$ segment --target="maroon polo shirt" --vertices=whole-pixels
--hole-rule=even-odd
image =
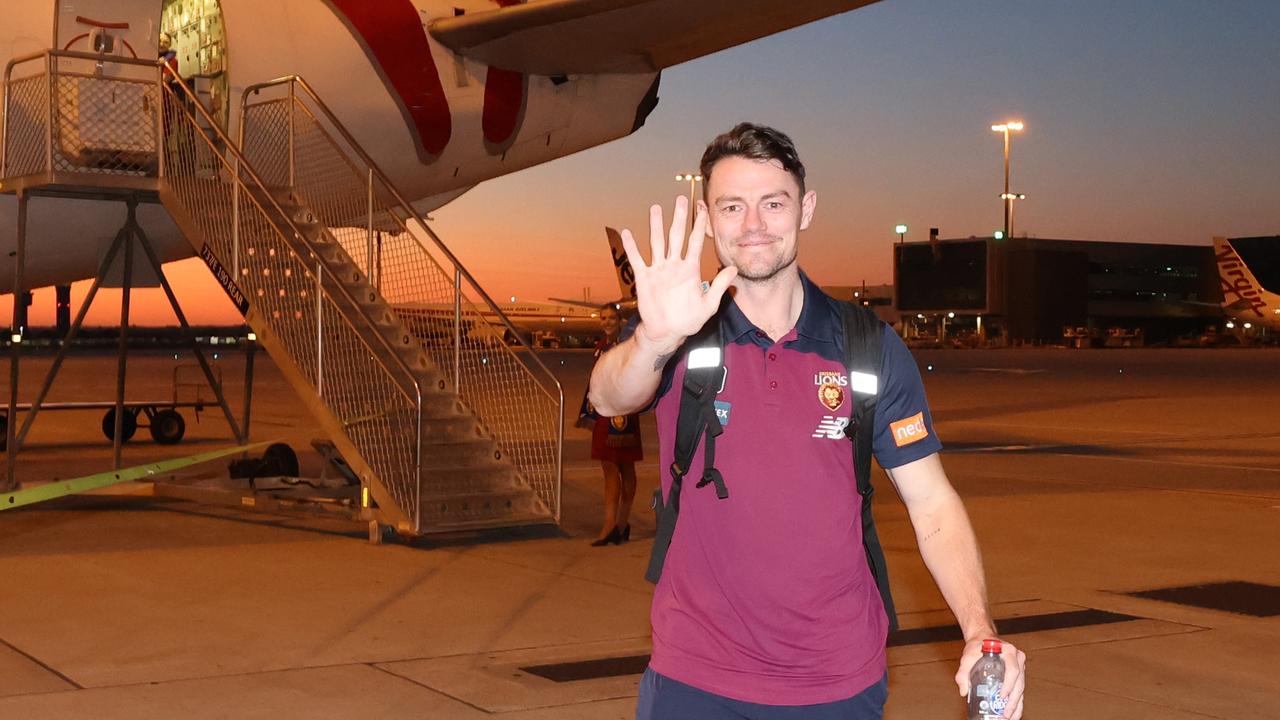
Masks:
[[[681,492],[679,520],[652,605],[653,652],[651,666],[658,673],[707,691],[742,701],[778,705],[809,705],[849,698],[879,680],[885,672],[886,614],[862,546],[860,507],[852,463],[852,444],[842,433],[853,402],[843,362],[843,330],[838,305],[801,274],[805,303],[796,326],[776,343],[751,324],[731,301],[724,311],[726,381],[716,403],[724,433],[717,438],[716,466],[723,474],[730,497],[719,500],[712,485],[695,488],[704,464],[701,442]],[[896,467],[939,451],[917,367],[900,339],[885,325],[874,450],[882,467]],[[682,353],[669,364],[656,405],[662,468],[671,466],[685,360]],[[672,479],[664,471],[663,492],[669,495]]]

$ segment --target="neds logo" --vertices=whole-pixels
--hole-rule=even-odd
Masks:
[[[891,423],[890,427],[896,446],[902,447],[928,437],[929,434],[921,412],[911,417]]]

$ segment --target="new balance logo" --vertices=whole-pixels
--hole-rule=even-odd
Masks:
[[[846,438],[845,430],[851,418],[845,417],[823,416],[811,437],[815,438],[838,439],[842,439]]]

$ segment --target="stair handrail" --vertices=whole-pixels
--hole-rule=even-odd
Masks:
[[[45,49],[12,58],[6,63],[3,78],[3,122],[0,126],[0,177],[7,177],[7,146],[10,115],[10,89],[13,69],[18,65],[42,58],[46,59],[45,72],[51,80],[55,74],[53,64],[55,58],[83,59],[99,63],[108,63],[155,68],[163,67],[160,61],[67,50]],[[46,160],[49,164],[47,170],[52,171],[51,163],[53,127],[52,117],[48,117],[49,125],[46,129]],[[50,113],[56,100],[50,96]]]
[[[302,230],[297,225],[289,213],[283,209],[237,146],[198,100],[186,83],[174,83],[176,87],[181,87],[183,93],[209,124],[209,130],[219,138],[236,161],[238,170],[243,170],[254,182],[276,212],[282,217],[289,227],[308,249],[320,257],[320,251]],[[411,367],[401,358],[393,345],[379,333],[375,333],[389,354],[412,381],[420,406],[422,391]],[[351,293],[344,283],[336,283],[337,287],[345,298],[363,317],[372,326],[376,325],[375,320],[364,307]]]
[[[290,214],[284,210],[238,147],[204,107],[186,82],[172,83],[179,88],[190,102],[184,104],[184,112],[189,113],[193,105],[208,124],[208,129],[201,130],[215,134],[235,160],[234,172],[238,174],[242,169],[257,186],[261,193],[302,243],[318,257],[322,256],[315,245],[297,225]],[[422,422],[423,394],[421,385],[416,375],[389,340],[380,333],[371,333],[387,351],[386,355],[400,368],[411,383],[413,394],[405,393],[416,409],[414,480],[415,489],[420,497],[421,489],[422,439]],[[332,283],[360,316],[373,328],[376,323],[365,307],[356,300],[343,282]],[[412,513],[415,525],[420,522],[420,507],[414,507]],[[368,341],[365,333],[356,333],[359,340],[367,346]],[[170,85],[163,83],[165,92],[174,92]],[[302,263],[309,274],[314,276],[308,263]],[[237,176],[233,181],[243,185],[243,180]],[[399,383],[392,383],[398,388],[403,388]]]
[[[242,124],[249,95],[273,86],[293,83],[301,87],[342,136],[352,151],[357,154],[398,202],[425,231],[438,249],[453,265],[455,271],[465,278],[473,289],[501,321],[517,342],[528,350],[531,358],[554,384],[563,403],[563,389],[559,381],[538,355],[534,348],[524,338],[483,288],[430,227],[422,216],[402,194],[381,168],[366,152],[304,78],[297,75],[288,75],[247,86],[242,93],[241,116]]]

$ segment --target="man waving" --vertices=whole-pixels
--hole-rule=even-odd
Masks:
[[[839,304],[810,281],[797,265],[799,235],[812,221],[818,196],[805,188],[805,170],[789,137],[773,129],[745,123],[714,139],[703,155],[704,196],[686,244],[687,201],[678,198],[668,231],[659,205],[650,208],[650,261],[645,263],[629,230],[622,240],[636,277],[640,322],[631,337],[604,355],[591,375],[590,400],[602,415],[625,415],[656,402],[663,468],[671,466],[683,378],[688,366],[686,342],[719,312],[725,379],[714,403],[721,426],[715,462],[730,492],[685,486],[680,497],[680,514],[652,604],[653,655],[640,687],[638,719],[740,718],[879,719],[887,693],[885,646],[889,620],[862,547],[861,506],[848,442],[836,418],[847,418],[851,405]],[[981,653],[982,640],[997,637],[987,606],[980,553],[964,507],[946,478],[919,374],[904,344],[884,325],[873,449],[909,511],[924,561],[957,619],[967,641],[955,679],[961,695],[968,692],[968,672]],[[1005,717],[1021,718],[1025,655],[1005,641]],[[712,238],[723,268],[708,285],[702,283],[699,260],[704,236]],[[697,477],[704,458],[699,450],[689,470]],[[671,494],[672,480],[664,477],[663,496]]]

